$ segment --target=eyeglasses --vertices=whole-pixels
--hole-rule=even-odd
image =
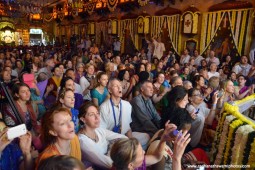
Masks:
[[[202,94],[194,94],[192,96],[204,97],[203,96]]]

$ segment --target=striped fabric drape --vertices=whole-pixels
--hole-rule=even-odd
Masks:
[[[224,14],[226,12],[222,11],[219,11],[217,12],[203,13],[202,16],[202,20],[201,35],[200,46],[200,50],[201,54],[204,53],[205,49],[206,51],[216,33],[220,26],[221,21],[223,20]]]
[[[231,31],[234,36],[234,41],[238,50],[238,53],[241,54],[248,54],[249,52],[250,45],[251,39],[252,23],[253,21],[252,14],[254,11],[255,10],[248,9],[247,10],[243,10],[229,11],[228,12],[229,17],[231,22],[230,21],[231,27]]]
[[[251,36],[252,26],[252,19],[253,21],[252,15],[254,11],[254,9],[238,9],[240,10],[235,10],[221,11],[205,13],[202,14],[202,26],[201,31],[200,50],[201,54],[205,52],[207,50],[216,34],[219,28],[221,23],[228,22],[230,23],[231,31],[234,41],[235,47],[236,47],[239,54],[240,55],[249,53],[249,45],[251,41]]]
[[[180,15],[175,15],[171,16],[167,16],[167,26],[170,38],[170,40],[174,49],[177,54],[180,54],[181,52],[181,37],[180,33],[181,35],[180,26]]]
[[[120,39],[122,44],[124,44],[124,39],[125,29],[128,29],[130,32],[131,38],[137,50],[138,48],[138,42],[137,27],[136,20],[134,19],[128,19],[124,20],[121,20],[119,25],[121,26],[118,28],[120,32],[119,33]],[[124,47],[123,45],[122,48]]]
[[[181,49],[181,43],[180,26],[180,15],[173,15],[171,16],[153,16],[151,19],[151,32],[150,32],[152,37],[156,37],[160,36],[162,28],[166,24],[172,45],[176,53],[179,54]]]
[[[95,27],[96,31],[96,44],[100,44],[104,42],[101,42],[101,40],[105,41],[106,39],[107,31],[106,27],[107,29],[107,22],[105,21],[106,22],[102,22],[96,23]],[[104,37],[101,37],[101,32],[103,33],[102,36]]]

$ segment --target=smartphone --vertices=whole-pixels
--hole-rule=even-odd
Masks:
[[[170,135],[170,136],[175,137],[178,135],[179,132],[176,128]],[[182,133],[180,133],[179,136],[180,138],[182,135]]]
[[[222,90],[220,90],[217,96],[219,98],[223,96],[224,91]]]
[[[8,140],[12,140],[13,139],[21,136],[26,134],[27,133],[27,129],[25,124],[21,124],[21,125],[16,126],[8,129],[7,134],[7,136]]]

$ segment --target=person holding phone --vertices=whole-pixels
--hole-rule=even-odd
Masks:
[[[184,87],[180,86],[176,86],[168,93],[167,98],[168,105],[167,106],[163,111],[162,119],[162,123],[166,122],[167,120],[171,120],[177,118],[182,116],[180,115],[188,115],[193,119],[190,130],[191,138],[190,146],[193,147],[197,146],[201,138],[205,120],[205,116],[202,114],[202,110],[198,112],[193,110],[190,114],[186,109],[189,102],[189,97],[187,92]],[[196,91],[192,97],[196,97],[197,101],[199,97],[200,105],[203,101],[203,99],[200,90],[196,90]],[[212,122],[211,115],[207,118],[211,120],[207,120]],[[213,115],[213,114],[214,113],[210,114]],[[172,114],[175,113],[177,114]]]
[[[30,150],[31,150],[32,136],[30,132],[27,132],[27,134],[20,136],[19,139],[14,139],[8,140],[7,135],[8,128],[4,128],[0,133],[0,169],[3,170],[21,170],[19,169],[33,170],[34,168],[34,164],[32,156]],[[6,124],[2,124],[3,127]]]
[[[113,166],[112,170],[121,170],[126,169],[130,170],[138,168],[141,169],[145,170],[146,166],[150,166],[157,163],[161,160],[162,160],[166,144],[166,141],[170,141],[174,139],[168,134],[170,134],[177,128],[174,124],[170,124],[168,120],[165,124],[165,128],[160,138],[155,151],[150,154],[145,153],[141,145],[137,139],[133,138],[126,139],[122,139],[114,143],[111,149],[110,155],[112,160],[113,160]],[[189,141],[189,135],[184,132],[182,136],[184,136],[180,139],[186,142],[185,146]]]
[[[18,83],[14,85],[12,89],[12,94],[14,101],[15,104],[17,108],[23,123],[25,123],[28,130],[31,131],[32,131],[33,137],[35,137],[40,134],[40,130],[41,126],[37,124],[36,115],[34,111],[33,107],[30,100],[31,96],[30,88],[29,88],[27,84],[23,83]],[[4,112],[3,110],[4,115],[3,116],[7,126],[16,126],[20,123],[16,117],[13,111],[9,105],[5,105],[4,108]]]
[[[211,109],[207,108],[203,101],[203,97],[201,93],[198,89],[193,88],[188,91],[189,101],[190,101],[189,106],[193,106],[191,107],[195,108],[196,112],[190,113],[192,117],[194,120],[192,123],[192,127],[190,130],[190,134],[191,134],[193,138],[192,139],[191,146],[196,146],[201,140],[201,138],[203,138],[202,134],[205,127],[205,125],[212,125],[216,115],[219,112],[216,110],[216,106],[218,101],[221,96],[219,95],[219,91],[217,91],[213,94],[212,99],[212,105]]]

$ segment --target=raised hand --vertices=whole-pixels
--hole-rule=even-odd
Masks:
[[[27,134],[23,135],[20,137],[18,138],[20,139],[19,142],[20,149],[22,150],[23,154],[29,154],[31,149],[32,137],[32,135],[29,131]]]
[[[170,124],[170,123],[169,119],[165,124],[165,128],[163,134],[161,138],[161,140],[166,141],[171,141],[175,138],[171,135],[174,130],[178,128],[177,127],[175,124]]]
[[[189,132],[188,134],[187,131],[184,131],[183,134],[181,130],[177,135],[176,139],[175,137],[174,146],[173,157],[177,160],[181,160],[181,158],[183,154],[186,147],[190,141],[191,140]]]
[[[5,129],[1,132],[0,133],[0,152],[2,152],[5,148],[6,146],[12,142],[12,140],[8,140],[7,135],[7,131],[8,129],[7,128]]]

